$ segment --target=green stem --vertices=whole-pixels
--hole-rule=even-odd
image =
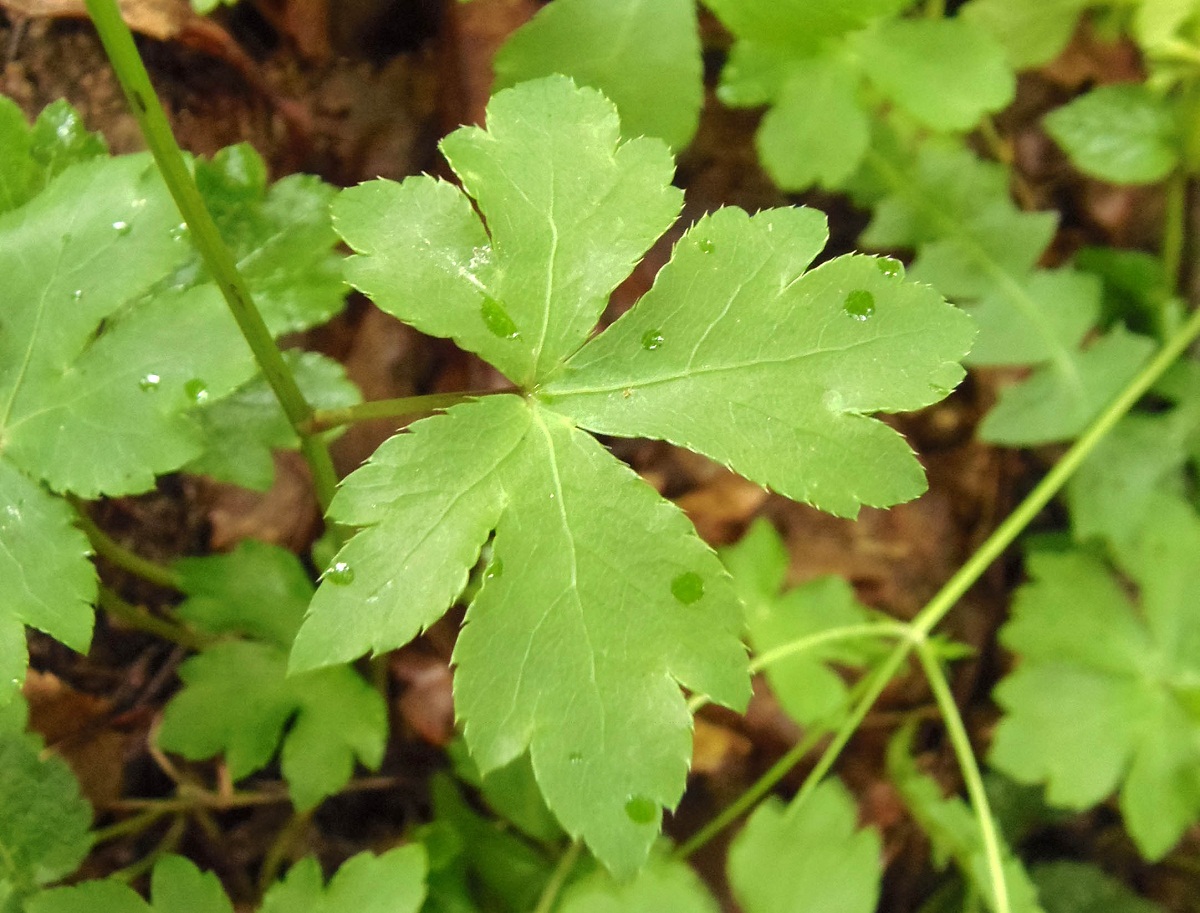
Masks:
[[[289,851],[308,827],[316,809],[303,812],[297,812],[293,814],[272,843],[264,859],[258,881],[258,890],[260,898],[275,881]]]
[[[118,618],[134,629],[143,631],[198,652],[202,650],[211,643],[211,639],[182,626],[158,617],[143,609],[129,603],[110,590],[102,587],[99,593],[99,604],[108,614]]]
[[[96,524],[86,512],[84,504],[77,499],[69,498],[77,513],[76,525],[85,532],[96,554],[103,558],[111,564],[157,586],[182,592],[181,583],[177,575],[169,568],[140,556],[118,543]]]
[[[140,833],[150,827],[159,820],[172,812],[159,808],[151,808],[131,817],[100,829],[94,830],[91,835],[93,846],[126,836]]]
[[[396,418],[430,413],[448,408],[488,394],[488,390],[469,392],[432,394],[372,401],[335,409],[316,410],[304,427],[313,433],[318,433],[332,428],[367,420],[382,418]]]
[[[676,858],[685,859],[705,845],[723,830],[748,812],[781,780],[803,759],[828,732],[827,728],[817,725],[808,729],[804,736],[746,790],[675,851]]]
[[[921,640],[915,643],[916,652],[939,708],[959,765],[967,792],[980,827],[994,900],[994,913],[1011,913],[1011,907],[1004,873],[999,834],[971,743],[948,681],[927,641]]]
[[[872,637],[907,637],[907,625],[890,620],[841,627],[806,636],[781,645],[756,656],[748,663],[748,671],[752,675],[779,661],[828,643]],[[688,710],[694,714],[709,703],[711,699],[707,695],[697,694],[688,701]]]
[[[181,153],[136,47],[131,32],[122,19],[116,0],[86,0],[86,5],[129,104],[165,182],[189,228],[192,240],[230,308],[231,312],[290,423],[300,437],[302,453],[311,467],[318,501],[326,510],[336,488],[337,479],[329,452],[322,438],[304,429],[314,413],[297,384],[257,307],[230,251],[223,240]]]
[[[533,913],[550,913],[554,908],[558,897],[570,874],[577,862],[581,853],[583,844],[578,840],[574,840],[561,856],[555,869],[545,886]]]
[[[1169,340],[1072,446],[1013,512],[1007,517],[910,623],[911,637],[900,642],[867,679],[861,699],[840,727],[798,793],[795,801],[805,799],[827,772],[890,680],[912,651],[916,642],[922,641],[1061,489],[1097,445],[1115,425],[1200,335],[1200,311],[1197,311]]]

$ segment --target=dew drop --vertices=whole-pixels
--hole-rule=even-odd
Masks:
[[[844,311],[856,320],[865,321],[875,312],[875,302],[873,294],[867,290],[853,290],[848,294],[844,302]]]
[[[876,264],[880,272],[885,276],[890,278],[903,277],[905,271],[903,264],[899,260],[889,257],[877,257]]]
[[[485,579],[491,579],[501,577],[504,571],[504,565],[502,559],[498,558],[493,558],[488,567],[485,575]]]
[[[650,824],[656,820],[659,805],[651,800],[640,796],[629,798],[625,806],[625,811],[630,820],[636,824]]]
[[[489,296],[485,296],[481,305],[481,316],[489,331],[499,338],[508,339],[515,339],[520,335],[517,327],[508,313],[500,302]]]
[[[184,383],[184,393],[191,401],[197,405],[202,405],[208,401],[209,397],[209,391],[205,382],[198,378],[194,378]]]
[[[323,576],[325,580],[334,585],[341,586],[346,586],[353,582],[355,574],[351,566],[347,563],[343,561],[336,561],[328,568]]]
[[[648,351],[653,351],[661,347],[666,340],[657,329],[647,330],[641,339],[642,348]]]
[[[582,763],[584,756],[582,752],[576,751],[570,753],[568,757],[569,763],[576,764]]]
[[[691,605],[702,599],[704,592],[704,582],[700,575],[694,572],[686,572],[674,578],[671,584],[671,591],[676,600],[685,605]]]
[[[128,235],[132,229],[132,225],[124,220],[119,220],[112,223],[112,227],[120,236]]]
[[[700,239],[697,243],[698,248],[702,253],[711,254],[715,251],[715,246],[714,242],[706,238],[704,239]]]
[[[138,382],[139,389],[145,392],[149,392],[156,391],[159,387],[161,383],[161,378],[158,374],[152,373],[147,373]]]
[[[83,297],[84,293],[82,289],[77,289],[72,292],[72,299],[76,301],[80,301]]]
[[[186,222],[182,222],[169,230],[169,236],[174,241],[180,241],[187,237],[188,231],[189,230]]]

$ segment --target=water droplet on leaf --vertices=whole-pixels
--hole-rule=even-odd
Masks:
[[[149,392],[156,391],[159,387],[161,383],[161,378],[158,374],[152,373],[148,373],[141,378],[138,383],[139,389],[145,392]]]
[[[649,824],[655,821],[658,810],[658,804],[649,799],[640,796],[631,798],[625,805],[625,811],[630,820],[636,824]]]
[[[206,383],[202,380],[198,378],[194,378],[184,383],[184,393],[191,401],[197,405],[202,405],[208,401],[209,397],[209,392]]]
[[[488,330],[498,337],[505,339],[514,339],[520,335],[517,327],[508,313],[500,302],[488,296],[483,299],[481,306],[481,315]]]
[[[188,229],[186,222],[182,222],[169,230],[169,235],[173,241],[180,241],[187,237]]]
[[[653,351],[661,347],[665,341],[665,339],[658,330],[649,330],[642,336],[641,343],[642,347],[648,351]]]
[[[700,600],[704,593],[704,582],[700,575],[694,572],[685,572],[674,579],[671,584],[671,591],[676,600],[685,605],[691,605]]]
[[[900,260],[889,257],[880,257],[876,259],[876,264],[880,272],[885,276],[890,278],[897,277],[903,277],[904,273],[904,267]]]
[[[498,558],[494,558],[489,564],[485,575],[485,579],[497,578],[503,575],[504,567],[502,559]]]
[[[705,239],[700,239],[697,243],[698,247],[702,253],[711,254],[715,251],[715,246],[714,242],[707,238]]]
[[[132,229],[132,225],[125,221],[119,220],[112,223],[112,227],[118,234],[123,236],[129,234]]]
[[[575,751],[570,753],[568,757],[569,762],[573,764],[578,764],[582,762],[584,758],[582,752]]]
[[[82,289],[77,289],[72,292],[72,300],[78,301],[82,299],[84,293]]]
[[[351,566],[347,563],[343,561],[336,561],[326,571],[323,578],[333,585],[342,586],[346,586],[353,582],[355,574]]]
[[[872,293],[865,290],[853,290],[847,296],[843,305],[845,312],[856,320],[865,321],[875,312],[875,301]]]

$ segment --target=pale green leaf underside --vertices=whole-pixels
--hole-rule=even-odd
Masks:
[[[892,15],[912,4],[913,0],[709,0],[706,5],[736,37],[764,45],[776,45],[800,51],[812,51],[825,41],[861,27],[875,18]]]
[[[855,37],[864,72],[881,92],[927,127],[944,132],[969,130],[987,113],[1000,110],[1011,101],[1015,92],[1015,76],[1004,59],[1002,48],[985,32],[960,19],[926,19],[889,19]]]
[[[597,871],[571,885],[564,893],[559,909],[560,913],[702,913],[717,913],[719,907],[694,870],[684,862],[657,851],[631,881],[619,882],[603,871]]]
[[[92,604],[97,586],[94,570],[87,557],[90,551],[86,537],[73,526],[73,512],[65,502],[51,495],[5,460],[0,460],[0,580],[5,581],[0,591],[0,705],[11,699],[24,676],[27,663],[25,625],[35,627],[80,652],[88,650],[93,622]]]
[[[1003,46],[1010,64],[1019,69],[1033,67],[1047,62],[1059,53],[1067,44],[1078,23],[1081,13],[1089,4],[1089,0],[972,0],[962,8],[960,16],[988,32]]]
[[[1180,142],[1175,113],[1170,103],[1141,84],[1118,84],[1098,87],[1051,112],[1044,120],[1047,132],[1068,154],[1075,165],[1086,174],[1114,183],[1129,184],[1151,183],[1163,179],[1179,164]]]
[[[699,221],[678,244],[650,290],[636,306],[570,360],[561,374],[541,389],[541,396],[582,426],[599,433],[663,439],[714,458],[752,480],[836,514],[854,516],[860,505],[886,506],[918,496],[926,487],[920,466],[901,437],[868,413],[918,409],[945,396],[963,376],[958,362],[974,336],[970,320],[929,289],[902,281],[889,262],[859,256],[843,257],[804,272],[825,242],[825,217],[810,209],[770,210],[750,217],[740,210],[723,209]]]
[[[787,76],[756,134],[756,145],[763,164],[775,183],[784,189],[800,191],[816,184],[828,188],[838,188],[855,172],[868,145],[869,121],[858,99],[860,76],[841,59],[831,56],[817,56],[789,62]],[[748,52],[741,55],[744,67]],[[735,74],[729,74],[729,80],[740,78]]]
[[[656,136],[676,150],[687,145],[696,131],[703,94],[701,54],[695,7],[693,0],[559,0],[542,8],[531,21],[512,34],[495,58],[496,81],[493,91],[530,79],[561,73],[604,93],[617,107],[625,137]]]
[[[159,736],[161,746],[192,759],[206,759],[224,751],[232,777],[237,780],[266,766],[282,743],[282,770],[295,804],[301,809],[310,808],[345,785],[351,777],[355,759],[374,769],[381,761],[387,730],[386,710],[379,695],[354,670],[340,666],[287,677],[285,654],[277,648],[259,643],[233,642],[219,644],[188,660],[179,671],[185,686],[167,706]]]
[[[998,686],[994,696],[1007,713],[996,731],[991,760],[996,766],[1024,782],[1045,782],[1050,802],[1075,809],[1094,805],[1120,786],[1121,808],[1132,836],[1148,859],[1165,854],[1200,811],[1200,727],[1196,707],[1200,635],[1193,610],[1200,583],[1195,557],[1200,551],[1200,520],[1180,502],[1162,502],[1140,541],[1148,558],[1129,557],[1128,570],[1142,583],[1142,611],[1140,615],[1116,577],[1097,559],[1084,553],[1034,554],[1029,559],[1032,582],[1019,590],[1014,617],[1002,632],[1003,643],[1022,657],[1016,670]]]
[[[452,337],[462,347],[479,354],[520,385],[539,380],[585,341],[617,284],[626,278],[639,258],[678,215],[682,194],[669,185],[674,168],[666,145],[649,137],[620,142],[619,123],[611,103],[593,89],[578,89],[564,77],[551,77],[494,95],[488,107],[488,131],[466,126],[445,138],[441,147],[487,225],[481,224],[467,196],[455,188],[423,176],[398,184],[377,180],[342,193],[334,204],[335,226],[358,255],[348,263],[349,280],[385,310],[431,335]]]
[[[367,527],[337,557],[352,573],[321,584],[295,646],[291,666],[300,669],[398,646],[440,617],[465,584],[466,573],[493,529],[492,562],[456,647],[456,704],[473,757],[485,773],[529,750],[538,781],[551,809],[570,833],[581,835],[611,869],[628,873],[639,865],[658,831],[660,806],[673,806],[682,792],[690,750],[690,719],[676,682],[735,706],[747,697],[744,653],[737,638],[741,614],[726,574],[683,515],[560,415],[516,397],[500,396],[453,408],[445,415],[426,420],[381,447],[373,460],[347,480],[330,513],[343,522]]]
[[[753,814],[730,848],[727,867],[734,894],[745,913],[807,913],[816,909],[843,913],[870,913],[876,909],[882,872],[880,836],[872,829],[856,829],[857,807],[853,798],[838,780],[830,780],[819,785],[802,804],[793,803],[786,808],[776,800],[768,800]]]
[[[317,859],[307,857],[293,866],[282,880],[271,887],[264,898],[260,913],[418,913],[426,893],[425,879],[428,866],[424,849],[420,844],[408,844],[376,856],[366,851],[344,861],[326,886]]]

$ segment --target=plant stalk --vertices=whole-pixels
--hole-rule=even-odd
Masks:
[[[337,478],[328,449],[321,437],[306,429],[314,411],[297,384],[256,305],[234,259],[205,204],[173,134],[127,25],[122,18],[116,0],[85,0],[87,8],[132,111],[167,186],[189,228],[192,240],[228,305],[259,366],[301,442],[301,450],[312,471],[317,497],[322,509],[326,511],[336,488]]]
[[[488,390],[470,392],[431,394],[408,397],[371,401],[340,408],[316,410],[304,425],[306,430],[314,434],[337,427],[363,421],[380,418],[396,418],[426,414],[445,409],[487,394]]]
[[[547,882],[540,896],[534,913],[550,913],[555,907],[559,895],[578,860],[583,848],[582,840],[574,840],[561,856],[550,878]]]
[[[99,593],[99,605],[104,611],[126,623],[130,627],[156,636],[194,651],[201,651],[212,642],[210,638],[179,625],[158,617],[143,609],[129,603],[109,589],[102,587]]]
[[[115,566],[141,579],[161,587],[181,592],[182,588],[178,575],[170,568],[140,556],[116,541],[97,525],[87,513],[83,502],[73,497],[70,500],[77,513],[76,525],[86,534],[96,554]]]

